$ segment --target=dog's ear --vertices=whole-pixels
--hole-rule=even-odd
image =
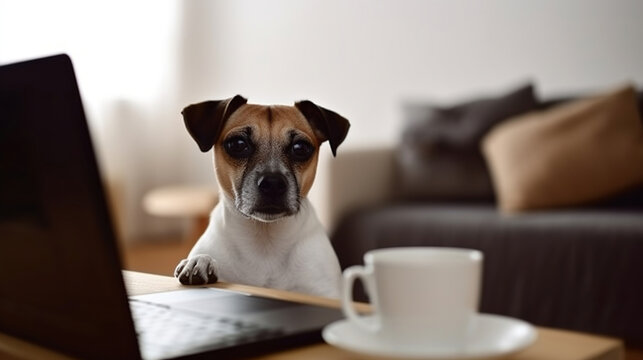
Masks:
[[[295,107],[301,112],[311,125],[322,141],[328,140],[333,156],[336,156],[336,148],[344,141],[350,126],[349,120],[332,111],[319,106],[308,100],[304,100],[295,103]]]
[[[196,142],[202,152],[207,152],[214,144],[220,135],[225,123],[232,113],[248,101],[240,95],[237,95],[232,98],[223,100],[213,101],[207,101],[190,105],[183,109],[181,113],[183,117],[185,125],[189,133]]]

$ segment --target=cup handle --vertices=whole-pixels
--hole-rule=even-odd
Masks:
[[[343,275],[343,282],[341,304],[344,315],[352,322],[364,330],[371,332],[376,332],[380,327],[374,322],[367,321],[357,313],[353,305],[353,299],[352,297],[354,282],[359,277],[365,285],[369,284],[369,279],[372,275],[372,270],[367,269],[362,266],[352,266],[344,270]]]

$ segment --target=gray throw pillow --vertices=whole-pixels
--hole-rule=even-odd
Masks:
[[[529,84],[499,97],[478,99],[447,107],[424,104],[406,104],[404,108],[405,116],[405,127],[396,153],[397,173],[399,177],[400,195],[405,200],[469,201],[493,201],[494,195],[492,184],[484,159],[479,148],[480,141],[488,131],[497,124],[508,118],[538,109],[539,104],[534,94],[533,86]]]

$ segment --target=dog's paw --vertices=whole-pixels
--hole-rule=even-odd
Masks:
[[[216,261],[211,256],[204,254],[200,254],[190,258],[181,260],[175,270],[174,275],[182,284],[189,285],[197,285],[216,282],[218,278],[216,274]]]

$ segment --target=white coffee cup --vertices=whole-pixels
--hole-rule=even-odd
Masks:
[[[380,339],[394,346],[402,346],[409,349],[430,347],[435,350],[454,351],[462,348],[478,310],[483,255],[480,251],[468,249],[432,247],[406,247],[373,250],[364,255],[365,266],[353,266],[344,270],[343,279],[342,310],[347,318],[362,330],[371,332]],[[357,314],[352,303],[352,290],[356,278],[360,278],[364,284],[373,308],[373,314],[366,318]]]

